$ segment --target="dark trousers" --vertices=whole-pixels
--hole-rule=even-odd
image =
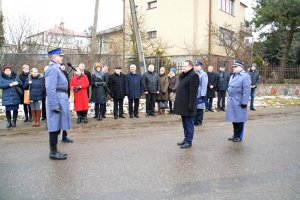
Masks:
[[[217,107],[220,108],[225,109],[225,102],[226,94],[226,90],[220,90],[217,92],[218,96],[217,103]]]
[[[254,100],[256,93],[256,88],[251,88],[251,96],[250,94],[251,98],[250,103],[250,108],[252,108],[253,110],[254,106]]]
[[[194,116],[181,116],[182,120],[183,127],[184,131],[184,141],[189,144],[192,144],[192,142],[194,134]]]
[[[46,119],[46,111],[45,98],[43,98],[42,101],[42,119]]]
[[[232,122],[234,131],[232,132],[234,132],[234,136],[241,139],[243,138],[244,128],[244,122]]]
[[[202,124],[203,120],[203,116],[204,110],[202,109],[197,109],[197,113],[194,119],[194,123],[197,124],[195,123],[199,124],[198,123]]]
[[[121,98],[123,99],[113,99],[114,105],[113,111],[114,115],[115,116],[119,116],[117,115],[122,116],[123,116],[123,100],[125,99]]]
[[[139,99],[129,99],[129,115],[133,116],[132,115],[138,116],[136,115],[138,115],[139,107]],[[134,102],[134,107],[133,105]]]
[[[106,101],[103,105],[102,103],[101,105],[103,109],[101,111],[102,117],[105,117],[107,109],[106,106]]]
[[[147,94],[146,97],[146,114],[155,114],[155,103],[157,94],[155,93],[149,93],[151,94]]]
[[[31,113],[31,109],[30,105],[24,104],[23,103],[23,108],[26,120],[27,118],[28,120],[28,115],[30,119],[31,117],[32,119]]]
[[[173,111],[173,102],[171,101],[169,101],[169,108],[171,114]]]
[[[95,117],[99,117],[100,114],[102,118],[104,115],[105,117],[106,107],[106,103],[102,104],[103,103],[99,104],[101,103],[95,103]]]
[[[206,109],[211,110],[212,110],[213,98],[206,97],[208,98],[205,99],[207,99],[205,103]]]

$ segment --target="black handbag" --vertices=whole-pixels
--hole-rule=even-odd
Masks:
[[[160,101],[159,104],[159,109],[168,109],[168,101]]]

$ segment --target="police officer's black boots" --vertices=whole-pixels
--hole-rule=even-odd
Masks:
[[[68,135],[66,130],[63,130],[62,137],[62,142],[69,143],[73,143],[73,140],[67,137],[67,135]]]
[[[50,151],[49,158],[53,160],[65,160],[67,159],[67,155],[65,153],[61,152],[58,151],[56,146],[52,146],[52,148],[50,145]]]
[[[13,120],[11,124],[11,127],[16,127],[16,123],[18,114],[18,112],[19,111],[15,110],[13,112]]]
[[[60,132],[60,130],[55,132],[50,132],[49,135],[50,151],[49,158],[55,160],[63,160],[67,159],[67,154],[63,152],[59,152],[57,149],[57,144],[58,136]]]
[[[6,111],[7,124],[7,128],[10,128],[12,126],[11,119],[11,111]]]

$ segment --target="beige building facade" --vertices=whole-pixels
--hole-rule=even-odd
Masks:
[[[142,15],[144,20],[143,25],[143,29],[147,35],[149,40],[156,39],[158,38],[162,41],[167,44],[168,48],[166,49],[167,55],[189,55],[193,54],[212,55],[218,55],[225,56],[224,49],[216,37],[212,34],[213,28],[208,27],[213,27],[218,29],[222,28],[227,30],[229,26],[232,31],[239,31],[244,30],[245,14],[246,5],[239,0],[135,0],[136,7],[138,15]],[[125,1],[125,20],[129,20],[130,11],[129,6],[129,1]],[[125,31],[129,30],[128,26]]]

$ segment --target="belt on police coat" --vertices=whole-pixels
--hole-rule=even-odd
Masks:
[[[68,90],[66,89],[56,89],[56,92],[60,92],[67,93],[68,95]]]

